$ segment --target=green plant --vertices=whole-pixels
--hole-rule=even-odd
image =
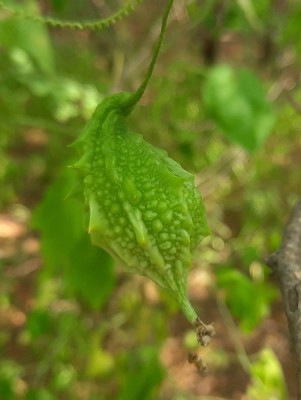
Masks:
[[[161,32],[145,79],[135,93],[120,93],[109,97],[102,101],[86,126],[82,135],[74,144],[83,154],[81,158],[74,166],[84,172],[85,199],[90,211],[89,230],[93,243],[105,249],[130,271],[145,275],[170,292],[177,300],[188,320],[193,324],[198,317],[187,297],[187,277],[188,269],[191,265],[191,255],[200,242],[208,233],[204,207],[195,185],[193,175],[186,171],[177,163],[168,157],[166,153],[149,144],[139,135],[130,132],[126,125],[126,119],[142,96],[152,73],[162,42],[167,20],[173,1],[168,2],[162,22]]]
[[[70,2],[66,0],[4,0],[7,9],[0,9],[0,42],[2,79],[0,83],[1,196],[0,237],[9,217],[27,227],[34,207],[33,223],[38,233],[30,231],[12,243],[5,240],[1,253],[0,271],[1,277],[0,315],[9,316],[19,310],[23,313],[18,326],[9,325],[1,318],[0,335],[2,363],[0,396],[23,400],[59,398],[85,400],[132,398],[168,399],[193,399],[205,394],[208,380],[215,386],[215,396],[231,398],[244,393],[262,398],[280,395],[281,376],[271,379],[272,363],[262,356],[262,364],[267,370],[244,368],[243,349],[253,361],[252,353],[269,344],[281,347],[283,336],[279,334],[280,307],[269,307],[277,300],[262,258],[268,249],[277,249],[280,243],[281,221],[296,200],[300,178],[296,167],[300,152],[298,137],[300,115],[283,103],[283,81],[294,86],[292,70],[298,70],[293,59],[297,35],[285,38],[282,33],[298,31],[298,4],[293,0],[284,13],[272,2],[252,1],[249,9],[241,2],[221,5],[221,1],[178,1],[169,21],[170,29],[165,52],[147,94],[135,112],[125,115],[122,95],[116,99],[106,97],[122,88],[138,87],[137,80],[159,28],[160,2],[146,2],[136,14],[122,20],[117,27],[111,24],[132,3],[126,0]],[[218,324],[219,339],[201,354],[209,366],[209,374],[197,388],[186,376],[185,357],[180,341],[186,327],[175,299],[166,291],[158,291],[150,281],[114,268],[112,258],[100,247],[92,246],[88,231],[88,212],[76,199],[67,196],[74,183],[75,170],[64,168],[74,162],[67,146],[79,136],[78,127],[82,126],[101,99],[112,111],[104,111],[101,123],[94,114],[92,120],[98,127],[97,145],[101,146],[102,167],[92,164],[94,147],[83,148],[92,138],[92,133],[77,146],[82,158],[80,192],[84,189],[88,204],[91,197],[88,175],[104,173],[104,181],[97,180],[96,201],[110,229],[90,233],[98,244],[112,246],[116,238],[119,255],[124,251],[121,240],[125,238],[142,250],[144,241],[152,243],[143,252],[147,262],[154,245],[164,257],[183,256],[180,243],[175,243],[175,256],[158,247],[176,233],[153,232],[153,227],[162,228],[155,220],[145,222],[147,236],[138,217],[150,209],[150,218],[186,204],[181,222],[189,215],[188,199],[194,198],[194,178],[165,154],[147,143],[163,148],[186,169],[197,174],[195,180],[204,198],[212,232],[195,257],[195,268],[190,284],[190,294],[197,311]],[[218,315],[215,299],[221,297],[235,318],[231,325],[226,313]],[[148,157],[127,153],[119,137],[126,138],[131,147],[141,148]],[[112,125],[116,116],[124,133],[110,135],[104,128]],[[121,207],[114,226],[106,209],[114,208],[113,201]],[[108,26],[102,33],[67,31],[58,28],[101,29]],[[162,366],[160,360],[169,368],[168,378],[160,386]],[[289,94],[298,107],[301,92],[297,87]],[[178,271],[183,282],[176,295],[185,287],[188,268]],[[144,273],[142,265],[131,267],[118,255],[129,271]],[[193,354],[190,360],[202,371],[202,360]],[[111,189],[110,205],[106,207],[105,184]],[[285,371],[290,362],[277,350]],[[147,162],[155,167],[143,172],[139,164]],[[225,354],[224,362],[214,361],[222,348]],[[145,188],[141,177],[144,172],[152,188]],[[235,342],[231,335],[236,323],[240,327]],[[12,359],[19,368],[7,375]],[[126,167],[117,163],[123,152],[127,162]],[[196,351],[198,345],[192,330],[193,343],[189,350]],[[193,253],[193,244],[184,248],[190,258]],[[198,236],[194,224],[187,234]],[[245,372],[235,374],[239,361]],[[183,193],[191,188],[191,196],[185,199]],[[129,226],[116,226],[125,218]],[[229,340],[234,342],[235,355],[231,350]],[[143,132],[143,138],[131,132]],[[188,365],[187,374],[195,374]],[[253,32],[260,25],[261,32]],[[154,170],[158,179],[153,181]],[[196,221],[193,210],[191,220]]]

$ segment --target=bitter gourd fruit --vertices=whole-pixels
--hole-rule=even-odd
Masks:
[[[79,139],[75,143],[82,155],[75,167],[83,171],[84,179],[84,196],[90,212],[89,231],[94,244],[103,248],[130,271],[147,276],[159,285],[169,291],[176,298],[186,317],[196,327],[198,341],[206,346],[214,332],[213,326],[204,324],[198,317],[187,296],[187,278],[193,252],[204,237],[208,235],[208,230],[203,203],[195,184],[193,175],[186,171],[163,151],[146,142],[143,137],[130,131],[126,123],[126,118],[141,98],[150,79],[161,47],[169,13],[174,0],[168,0],[162,19],[161,30],[145,78],[134,93],[121,93],[108,97],[98,106]]]
[[[169,157],[166,152],[159,149],[146,142],[141,135],[131,132],[126,125],[126,118],[135,104],[132,93],[120,93],[105,99],[97,108],[75,145],[80,149],[82,156],[75,166],[83,172],[84,180],[84,196],[90,212],[89,231],[94,244],[107,250],[112,256],[126,267],[128,271],[147,276],[162,287],[168,290],[177,300],[189,322],[195,323],[197,316],[187,297],[187,277],[192,258],[192,254],[202,239],[209,234],[203,203],[194,181],[194,176]]]

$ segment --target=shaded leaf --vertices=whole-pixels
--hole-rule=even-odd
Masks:
[[[25,400],[53,400],[56,398],[46,389],[29,389],[25,397]]]
[[[1,396],[7,400],[14,400],[15,396],[12,383],[5,379],[0,376],[0,390]]]
[[[26,326],[28,330],[33,338],[36,338],[40,336],[49,332],[52,327],[52,321],[50,316],[48,310],[42,309],[36,309],[29,313],[27,317]]]
[[[63,173],[49,188],[43,200],[37,208],[34,214],[33,221],[33,227],[39,230],[41,234],[41,247],[47,269],[53,270],[63,266],[68,259],[71,250],[82,236],[84,231],[84,211],[79,202],[71,198],[66,198],[74,184],[74,178],[73,171],[68,170]]]
[[[64,276],[66,286],[70,288],[72,292],[80,296],[93,308],[99,308],[106,301],[114,286],[115,282],[115,278],[112,258],[103,250],[92,245],[88,235],[84,228],[85,211],[81,204],[74,199],[67,195],[73,190],[76,185],[76,181],[72,170],[65,170],[62,175],[58,178],[48,190],[44,199],[35,212],[33,220],[33,226],[41,231],[41,246],[46,268],[46,274],[59,270]]]
[[[66,276],[68,284],[73,291],[83,297],[84,300],[93,308],[97,309],[107,300],[115,284],[115,275],[113,265],[113,261],[110,255],[102,249],[92,245],[88,234],[84,234],[82,237],[72,249],[70,253],[68,269],[67,268]]]
[[[116,400],[142,400],[140,399],[148,400],[157,398],[155,395],[156,389],[164,377],[164,371],[160,363],[158,355],[158,350],[154,348],[141,348],[131,354],[132,356],[129,361],[128,372],[124,377],[124,382],[119,395]]]

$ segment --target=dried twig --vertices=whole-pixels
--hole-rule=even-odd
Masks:
[[[298,386],[298,400],[301,400],[301,199],[293,211],[291,218],[286,228],[281,246],[279,250],[268,257],[267,261],[267,265],[271,267],[279,281],[286,312],[291,341],[296,358],[298,374],[297,380]]]

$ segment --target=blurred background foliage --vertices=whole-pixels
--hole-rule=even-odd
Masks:
[[[55,399],[90,400],[114,399],[119,400],[160,399],[164,400],[225,399],[278,400],[294,398],[294,375],[285,322],[276,284],[264,264],[265,255],[278,248],[289,212],[300,194],[301,120],[300,62],[301,54],[301,6],[299,0],[205,0],[175,0],[163,49],[147,92],[128,124],[152,143],[167,150],[171,156],[196,175],[196,181],[204,198],[212,234],[200,247],[190,276],[189,291],[192,302],[203,319],[216,325],[217,339],[201,353],[209,368],[208,374],[202,378],[187,361],[187,352],[197,348],[193,335],[171,298],[144,278],[128,275],[102,250],[91,246],[85,227],[87,215],[80,203],[71,194],[75,177],[68,167],[76,154],[67,146],[75,140],[99,101],[112,92],[136,89],[150,60],[153,45],[159,31],[163,2],[146,0],[126,18],[99,32],[60,30],[16,16],[0,8],[0,302],[0,400],[47,400]],[[107,17],[124,5],[122,0],[5,0],[4,4],[27,12],[80,21]]]

